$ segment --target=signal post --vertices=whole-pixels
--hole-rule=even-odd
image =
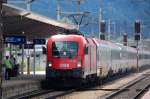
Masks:
[[[140,40],[140,33],[141,35],[140,30],[140,21],[138,20],[136,20],[134,25],[135,35],[136,46],[137,54],[137,72],[139,72],[139,61],[138,63],[139,59],[139,52],[138,43]]]

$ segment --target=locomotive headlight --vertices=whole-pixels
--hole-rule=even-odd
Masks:
[[[77,67],[81,67],[81,61],[78,61],[77,66]]]
[[[51,67],[52,65],[52,63],[50,62],[48,62],[48,66]]]

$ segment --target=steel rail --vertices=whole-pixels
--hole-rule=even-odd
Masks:
[[[134,80],[135,81],[130,82],[124,86],[118,89],[120,90],[113,92],[112,93],[108,95],[103,97],[103,99],[111,99],[111,98],[116,96],[124,91],[126,91],[130,89],[128,88],[143,80],[150,75],[144,75],[142,76],[141,77]],[[143,76],[144,76],[144,77],[143,78]]]
[[[146,92],[147,92],[150,87],[150,84],[147,85],[147,86],[140,90],[140,92],[132,99],[140,99],[141,96]]]
[[[70,94],[76,91],[76,89],[72,89],[67,91],[54,95],[51,96],[46,98],[47,99],[55,99],[59,97],[66,96],[64,95]]]

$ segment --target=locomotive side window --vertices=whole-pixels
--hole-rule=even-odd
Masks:
[[[42,46],[42,52],[43,54],[47,54],[47,50],[45,46]]]
[[[84,50],[84,54],[88,54],[88,47],[85,47]]]
[[[55,41],[57,42],[53,42],[52,45],[52,55],[53,57],[62,58],[75,58],[77,56],[78,48],[78,43],[77,42],[69,41]]]

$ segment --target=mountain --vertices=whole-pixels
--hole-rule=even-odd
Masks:
[[[83,22],[80,29],[81,29],[81,31],[87,35],[92,35],[94,32],[97,36],[99,31],[98,20],[98,13],[100,8],[102,8],[103,14],[103,18],[106,22],[108,26],[108,20],[110,20],[112,25],[111,26],[111,34],[113,37],[117,37],[121,35],[123,34],[121,33],[127,32],[130,38],[131,36],[132,38],[134,31],[134,24],[135,20],[140,20],[141,22],[141,29],[142,37],[145,39],[150,37],[150,9],[150,0],[82,0],[80,9],[81,13],[83,11],[89,12],[86,17],[83,18]],[[31,10],[37,13],[56,19],[57,0],[34,0],[31,5]],[[77,2],[74,1],[76,0],[59,0],[60,2],[61,11],[64,12],[76,12],[78,7]],[[25,4],[21,4],[13,3],[15,5],[23,8],[27,8]],[[15,1],[21,1],[19,0],[8,0],[8,2]],[[69,19],[74,19],[71,17],[69,17]],[[64,16],[63,14],[61,18],[65,17]],[[20,0],[23,1],[25,0]]]

